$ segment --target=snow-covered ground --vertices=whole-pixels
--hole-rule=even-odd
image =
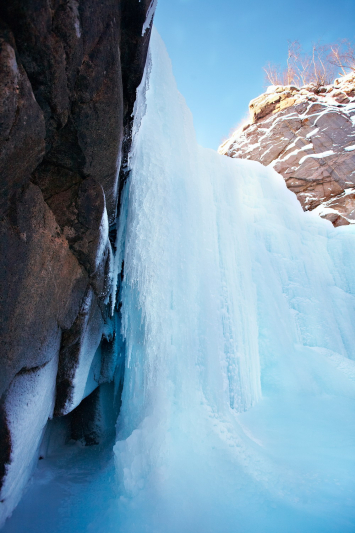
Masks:
[[[352,533],[355,529],[355,328],[355,226],[336,228],[313,213],[305,213],[276,171],[255,162],[227,158],[197,146],[190,112],[177,90],[167,52],[156,32],[151,44],[151,69],[145,105],[135,110],[140,122],[131,159],[132,171],[124,196],[121,225],[127,224],[120,243],[125,265],[122,299],[123,328],[127,346],[125,380],[114,455],[109,442],[104,449],[80,450],[75,447],[62,447],[43,461],[17,510],[3,532],[103,533]]]

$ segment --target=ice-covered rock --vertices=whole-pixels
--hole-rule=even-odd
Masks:
[[[266,93],[250,102],[250,121],[237,131],[219,147],[219,152],[231,157],[255,160],[272,167],[284,177],[287,187],[296,194],[304,210],[315,210],[320,216],[329,220],[336,226],[355,223],[355,74],[350,74],[334,81],[333,85],[318,87],[311,85],[299,88],[292,86],[270,86]]]
[[[0,429],[0,483],[5,487],[0,508],[0,521],[11,512],[31,471],[43,427],[52,409],[52,393],[57,384],[55,415],[62,415],[72,410],[100,384],[113,379],[118,337],[114,332],[118,311],[116,304],[115,233],[120,191],[126,176],[126,162],[131,143],[132,112],[145,64],[155,6],[151,0],[58,0],[52,6],[47,2],[13,0],[0,6],[0,257],[0,336],[2,352],[0,380],[0,398],[2,413]],[[8,399],[9,393],[26,415],[31,438],[15,423]],[[58,373],[43,373],[44,379],[33,381],[31,372],[37,373],[39,367],[48,368],[59,360]],[[43,405],[28,409],[32,402],[40,393]],[[30,393],[21,395],[15,384],[19,382]],[[12,452],[15,441],[22,454]],[[88,415],[90,401],[81,413]]]
[[[12,511],[22,496],[22,492],[37,460],[43,432],[48,420],[53,414],[55,395],[55,381],[58,365],[58,358],[53,358],[51,361],[38,368],[22,372],[16,376],[1,403],[0,409],[1,415],[1,430],[7,434],[6,447],[3,446],[6,439],[2,439],[1,458],[5,459],[4,466],[3,481],[0,488],[0,528],[5,519]]]

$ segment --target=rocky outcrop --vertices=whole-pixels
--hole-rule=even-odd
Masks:
[[[271,166],[284,177],[287,187],[296,194],[304,210],[315,210],[320,216],[329,220],[336,226],[355,223],[355,73],[336,79],[333,85],[319,87],[311,85],[300,88],[289,86],[270,87],[266,93],[250,102],[250,120],[232,135],[219,149],[219,153],[232,157],[251,159]]]
[[[1,180],[0,211],[0,334],[2,349],[2,369],[0,375],[0,513],[4,519],[16,503],[37,452],[43,429],[49,417],[64,415],[71,411],[100,384],[113,379],[111,344],[116,342],[117,316],[112,315],[116,290],[113,284],[116,222],[120,191],[127,172],[126,165],[131,143],[132,115],[137,89],[143,76],[155,4],[153,0],[13,0],[0,0],[0,158]],[[30,439],[21,433],[23,425],[14,423],[13,412],[26,413],[27,421],[33,429]],[[19,476],[21,457],[27,457],[23,476]],[[19,382],[26,393],[19,395]]]

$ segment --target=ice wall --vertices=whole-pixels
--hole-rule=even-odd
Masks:
[[[301,531],[352,531],[355,525],[352,507],[354,484],[348,473],[354,466],[354,431],[348,427],[354,423],[355,374],[354,353],[355,230],[347,227],[334,230],[330,224],[304,212],[279,175],[257,163],[227,159],[197,145],[190,111],[178,93],[165,47],[155,33],[151,47],[152,66],[146,98],[146,111],[134,144],[131,179],[127,185],[127,229],[124,245],[123,327],[127,345],[125,384],[115,452],[122,497],[120,501],[120,516],[124,516],[122,532],[158,532]]]

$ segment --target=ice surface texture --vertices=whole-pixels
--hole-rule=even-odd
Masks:
[[[166,49],[155,31],[151,43],[151,69],[146,98],[135,111],[140,127],[135,136],[131,161],[132,171],[124,192],[119,246],[125,263],[122,296],[123,331],[127,349],[122,408],[117,427],[117,441],[114,447],[116,476],[112,465],[89,477],[90,462],[84,476],[70,453],[64,467],[49,465],[48,481],[37,472],[35,482],[6,528],[6,533],[19,533],[24,520],[31,520],[31,532],[166,533],[353,533],[355,529],[354,483],[355,451],[355,364],[354,360],[355,226],[338,228],[310,213],[305,213],[278,173],[255,162],[229,159],[197,146],[190,112],[177,89]],[[44,523],[43,514],[36,513],[31,503],[47,500],[57,512]],[[55,485],[62,487],[72,460],[74,465],[67,489],[71,499],[59,497]]]
[[[122,532],[232,532],[354,531],[353,491],[354,445],[355,368],[354,353],[355,230],[350,228],[333,229],[331,224],[303,211],[295,196],[286,187],[281,176],[257,163],[224,158],[197,145],[191,115],[177,89],[165,47],[155,32],[151,43],[152,67],[146,98],[146,110],[133,148],[131,178],[128,186],[128,213],[124,261],[123,316],[127,350],[124,395],[115,451],[121,490],[127,500],[121,500],[121,512],[126,518]]]

